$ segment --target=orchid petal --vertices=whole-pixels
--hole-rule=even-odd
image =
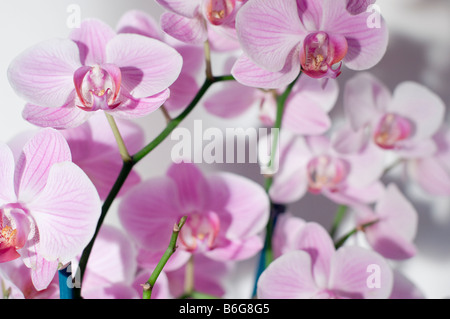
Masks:
[[[236,20],[236,28],[239,40],[246,55],[259,66],[269,71],[274,72],[280,71],[285,67],[286,61],[290,60],[290,56],[300,44],[305,33],[299,18],[296,1],[292,0],[255,0],[247,3],[239,10]],[[248,28],[247,25],[252,25],[252,28]]]
[[[61,134],[55,130],[47,128],[40,131],[25,145],[16,166],[15,180],[16,193],[20,201],[27,202],[40,193],[46,185],[48,175],[53,164],[71,160],[71,155],[69,147]]]
[[[141,35],[159,40],[163,40],[163,36],[158,24],[151,16],[142,11],[136,10],[130,10],[123,14],[118,23],[116,29],[118,30],[117,33],[132,33]]]
[[[31,273],[31,279],[34,286],[38,291],[44,290],[48,287],[55,276],[58,266],[58,261],[49,261],[39,256],[37,256],[36,260],[35,267],[32,268]]]
[[[352,78],[346,83],[344,93],[344,108],[346,116],[350,121],[352,127],[355,131],[372,122],[385,112],[391,100],[391,95],[389,89],[375,77],[369,73],[360,73]]]
[[[83,171],[72,162],[56,163],[50,168],[46,185],[37,198],[27,204],[39,230],[40,253],[48,260],[60,259],[63,263],[69,261],[82,251],[93,236],[101,210],[101,203],[95,187]]]
[[[221,224],[226,230],[226,237],[233,239],[250,237],[259,233],[264,229],[269,217],[269,200],[267,195],[262,187],[254,182],[246,178],[237,175],[225,173],[216,173],[208,178],[208,183],[211,190],[211,209],[220,215],[221,220],[229,220],[229,224],[225,225]]]
[[[275,226],[272,242],[272,246],[274,253],[274,258],[277,258],[282,255],[290,251],[298,250],[296,243],[298,235],[306,224],[306,223],[303,219],[293,216],[290,212],[286,212],[278,217]]]
[[[284,87],[293,82],[300,72],[301,64],[300,66],[300,61],[294,52],[288,57],[285,65],[279,72],[271,72],[262,68],[257,65],[245,55],[239,57],[232,69],[231,73],[237,81],[244,85],[252,87],[271,89]]]
[[[13,60],[8,69],[8,78],[12,87],[18,95],[33,104],[51,107],[58,107],[67,103],[69,97],[74,89],[73,82],[73,73],[81,66],[78,49],[74,42],[69,40],[54,39],[45,41],[30,48],[22,53]]]
[[[258,281],[257,288],[257,295],[259,299],[301,299],[312,298],[318,291],[318,289],[312,275],[311,257],[305,251],[291,251],[274,260],[261,275]]]
[[[418,183],[425,191],[431,194],[441,196],[450,196],[450,175],[449,171],[438,159],[432,158],[424,158],[413,161],[409,161],[408,166],[408,172]]]
[[[195,45],[204,43],[207,40],[208,36],[207,28],[206,28],[204,20],[200,17],[189,18],[169,12],[166,12],[161,15],[161,26],[164,31],[165,32],[174,38],[180,41],[191,44],[195,44]]]
[[[193,211],[200,212],[205,211],[205,207],[211,202],[210,197],[209,183],[203,174],[197,166],[191,163],[182,162],[178,164],[172,164],[167,171],[167,176],[174,181],[178,189],[180,204],[187,213]]]
[[[178,223],[180,218],[184,213],[178,202],[178,191],[175,183],[166,177],[161,177],[148,180],[134,187],[128,192],[124,196],[119,206],[119,217],[122,225],[132,239],[141,246],[146,247],[150,245],[153,250],[162,250],[167,248],[167,236],[171,234],[174,224]]]
[[[119,106],[111,110],[106,111],[116,117],[124,119],[130,119],[139,118],[147,115],[155,111],[161,107],[170,96],[170,89],[166,89],[161,92],[144,98],[135,98],[127,93],[123,89],[121,97],[119,97],[119,101],[122,101]]]
[[[413,122],[414,128],[413,134],[410,138],[416,141],[422,139],[431,137],[440,127],[444,119],[445,105],[441,98],[436,94],[421,84],[413,82],[403,82],[397,86],[394,92],[392,102],[389,108],[389,111],[396,113],[405,117]]]
[[[191,101],[192,101],[199,90],[199,86],[196,81],[195,77],[187,73],[182,72],[178,78],[170,87],[170,96],[164,104],[167,110],[173,111],[174,110],[178,110],[188,106]]]
[[[115,283],[132,283],[134,279],[137,268],[137,264],[136,260],[137,252],[134,246],[127,236],[119,229],[113,226],[107,225],[103,225],[97,237],[92,250],[89,261],[89,266],[87,267],[83,281],[83,289],[94,288],[93,283],[90,279],[91,275],[103,278],[108,284]]]
[[[201,0],[191,0],[187,1],[183,0],[156,0],[158,4],[162,6],[166,9],[173,12],[186,17],[193,18],[197,13],[199,9],[200,3],[201,5]]]
[[[322,4],[323,12],[321,29],[328,32],[342,35],[346,38],[348,45],[348,50],[344,60],[347,67],[353,70],[363,70],[371,68],[379,62],[386,51],[388,42],[388,32],[385,21],[379,12],[363,12],[354,16],[346,10],[346,0],[325,0]],[[377,20],[373,24],[368,22],[373,18],[372,15],[376,15]]]
[[[161,92],[168,88],[177,78],[181,70],[182,64],[182,59],[179,53],[172,48],[160,41],[135,34],[119,34],[107,43],[106,54],[108,62],[113,64],[119,67],[122,75],[122,86],[135,98],[141,98],[151,96]]]
[[[354,246],[346,246],[337,250],[331,261],[331,267],[329,287],[340,297],[358,299],[383,299],[388,298],[391,292],[393,284],[393,274],[391,269],[387,262],[378,254],[370,250]]]
[[[209,251],[205,252],[205,256],[214,260],[225,262],[228,261],[237,261],[247,259],[252,257],[256,255],[263,247],[263,238],[260,236],[251,236],[244,239],[236,240],[221,240],[217,247]]]
[[[314,279],[319,287],[326,287],[330,271],[330,265],[331,259],[335,252],[335,250],[333,242],[327,231],[319,224],[314,222],[310,222],[305,224],[295,242],[295,248],[305,251],[310,255],[311,259]]]
[[[418,216],[416,211],[412,205],[401,193],[395,184],[389,184],[384,194],[377,203],[375,210],[377,214],[378,222],[371,226],[367,227],[366,234],[368,240],[372,247],[386,258],[401,259],[412,257],[416,252],[415,246],[412,242],[416,234],[418,225]]]
[[[242,114],[250,108],[253,104],[257,95],[257,91],[253,88],[241,85],[240,83],[226,83],[217,91],[208,95],[205,99],[204,103],[206,110],[212,114],[222,118],[233,118]]]
[[[84,65],[91,66],[102,64],[106,62],[105,50],[108,42],[115,37],[116,34],[112,28],[100,20],[94,19],[87,19],[81,22],[80,27],[73,30],[70,35],[70,39],[74,41],[78,46],[80,54],[81,63]]]
[[[67,129],[77,127],[86,121],[94,113],[84,111],[74,105],[72,100],[70,103],[58,108],[50,107],[45,107],[32,104],[26,104],[22,114],[23,118],[29,122],[40,127],[51,127],[57,129]]]

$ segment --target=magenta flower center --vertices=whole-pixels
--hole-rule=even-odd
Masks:
[[[1,247],[3,248],[4,246],[8,247],[15,246],[16,239],[17,229],[13,229],[13,228],[7,225],[3,227],[3,225],[1,225],[0,242]]]
[[[412,126],[410,121],[403,117],[396,114],[391,113],[387,113],[382,117],[377,126],[374,133],[374,142],[379,146],[384,149],[392,149],[396,147],[398,142],[406,139],[410,137],[412,133]]]
[[[21,204],[10,204],[3,206],[0,210],[0,262],[9,261],[21,256],[16,251],[24,246],[30,233],[30,221],[27,215],[26,210],[22,209]]]
[[[313,193],[320,193],[322,189],[335,190],[340,183],[345,179],[347,175],[347,171],[345,163],[342,160],[323,155],[314,158],[310,160],[307,166],[309,191]]]
[[[101,109],[111,109],[116,107],[118,103],[115,104],[120,90],[121,79],[120,70],[116,67],[109,65],[108,70],[98,65],[91,67],[82,67],[75,72],[74,81],[78,97],[82,105],[76,105],[79,107],[88,111],[93,111]]]
[[[303,50],[301,51],[300,58],[303,71],[312,78],[320,78],[324,77],[335,78],[341,73],[340,71],[342,64],[341,60],[344,58],[347,52],[347,43],[345,38],[337,37],[331,38],[326,32],[316,32],[308,35],[305,39],[303,45]]]
[[[220,228],[220,223],[216,213],[200,214],[194,213],[196,214],[189,215],[185,224],[182,228],[179,235],[179,239],[185,249],[190,252],[199,251],[207,251],[214,248],[216,239]]]
[[[214,25],[220,25],[224,23],[234,10],[236,2],[236,0],[205,0],[204,6],[206,18]]]

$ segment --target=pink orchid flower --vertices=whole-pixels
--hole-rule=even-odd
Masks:
[[[93,247],[83,281],[82,286],[82,296],[86,299],[136,299],[140,296],[132,286],[134,282],[136,273],[138,269],[136,260],[137,252],[134,245],[131,241],[122,231],[115,226],[104,224],[100,230]],[[73,262],[73,268],[76,269],[76,264]]]
[[[39,132],[24,146],[19,159],[15,162],[12,151],[5,145],[0,146],[0,180],[2,184],[0,188],[0,262],[6,262],[21,257],[26,266],[32,269],[32,281],[37,290],[45,289],[54,277],[59,263],[65,264],[77,255],[87,244],[94,233],[101,210],[101,203],[95,187],[86,175],[79,167],[72,163],[70,150],[62,135],[53,129],[48,128]]]
[[[376,252],[356,246],[346,246],[335,250],[333,242],[327,232],[321,225],[314,222],[305,222],[299,230],[298,223],[294,222],[295,227],[298,231],[290,235],[292,246],[285,248],[285,253],[274,260],[260,276],[257,286],[257,294],[259,299],[328,299],[341,298],[364,299],[384,299],[390,296],[393,284],[393,273],[385,259]]]
[[[84,171],[94,184],[102,201],[106,198],[114,183],[122,167],[122,162],[114,136],[105,116],[101,113],[97,113],[91,117],[84,123],[77,127],[60,131],[69,145],[72,157],[72,161]],[[123,139],[130,153],[134,153],[144,146],[144,132],[140,126],[128,120],[117,119],[116,122]],[[16,135],[8,144],[17,158],[20,154],[22,147],[26,142],[30,138],[35,134],[35,129]],[[131,187],[139,183],[141,179],[138,173],[132,170],[117,196],[121,196],[124,193]]]
[[[376,78],[368,73],[360,73],[346,83],[344,98],[344,106],[346,114],[355,133],[362,136],[369,135],[368,141],[384,150],[391,151],[399,157],[405,159],[421,158],[433,155],[436,151],[436,145],[432,138],[441,126],[444,118],[445,104],[437,95],[419,83],[411,82],[404,82],[398,85],[393,94]]]
[[[292,203],[302,198],[306,192],[314,194],[322,194],[338,204],[353,205],[359,203],[368,203],[373,202],[381,195],[383,187],[379,179],[382,175],[384,164],[383,153],[375,147],[370,145],[354,153],[342,153],[336,145],[336,140],[337,133],[330,138],[323,136],[311,136],[303,137],[294,135],[282,130],[280,134],[278,171],[273,175],[273,183],[269,193],[272,201],[282,204]],[[263,138],[260,143],[268,143]]]
[[[38,291],[33,284],[31,274],[31,269],[25,266],[23,262],[19,259],[15,259],[6,263],[0,263],[0,282],[1,286],[0,293],[0,299],[60,299],[59,292],[58,278],[56,275],[46,289]]]
[[[237,175],[225,173],[218,173],[206,176],[193,164],[183,162],[179,164],[174,164],[169,168],[166,176],[149,179],[129,191],[123,198],[119,207],[119,217],[125,229],[130,236],[139,246],[148,250],[161,251],[166,249],[174,224],[178,222],[182,216],[187,216],[187,220],[178,237],[178,254],[186,256],[202,254],[212,259],[221,261],[246,259],[256,254],[262,247],[261,233],[264,229],[268,219],[269,209],[269,199],[261,186],[252,181]]]
[[[432,138],[437,146],[437,150],[432,156],[409,160],[406,164],[408,175],[411,179],[417,182],[420,187],[428,193],[435,196],[450,196],[450,130],[447,126],[443,126]]]
[[[117,34],[106,24],[98,20],[84,20],[79,29],[74,29],[71,33],[69,39],[55,39],[43,42],[28,49],[13,60],[8,70],[9,81],[16,93],[27,101],[23,114],[26,120],[38,126],[46,127],[50,126],[58,129],[74,127],[79,125],[95,112],[101,110],[118,117],[125,118],[141,117],[154,111],[163,104],[170,94],[168,87],[178,78],[182,64],[182,58],[175,50],[162,42],[135,34]]]
[[[168,11],[161,15],[161,25],[163,30],[171,36],[183,42],[197,45],[209,40],[212,49],[218,51],[227,51],[239,49],[240,45],[237,39],[235,27],[235,20],[236,14],[246,1],[244,0],[191,0],[187,1],[183,0],[155,0]]]
[[[285,104],[282,126],[285,129],[300,135],[319,135],[325,133],[331,126],[331,121],[328,114],[334,106],[338,97],[339,89],[336,80],[328,80],[325,83],[319,79],[314,79],[303,75],[294,86]],[[276,116],[277,104],[274,96],[274,92],[270,90],[264,91],[251,87],[244,86],[238,82],[232,82],[228,83],[224,83],[219,91],[209,95],[205,100],[204,104],[208,112],[223,118],[232,118],[240,115],[256,104],[259,106],[259,118],[264,125],[273,126]]]
[[[268,88],[277,88],[287,85],[295,79],[301,70],[308,75],[315,78],[327,77],[334,78],[340,74],[343,61],[348,68],[355,70],[364,70],[372,67],[380,61],[387,48],[388,34],[384,20],[378,12],[373,13],[366,11],[369,5],[375,1],[350,0],[249,0],[238,13],[236,19],[236,28],[238,37],[244,53],[234,67],[232,73],[239,82],[249,86]],[[376,26],[369,23],[374,13],[377,19]]]
[[[197,82],[196,76],[204,67],[204,51],[202,47],[197,46],[184,43],[173,38],[168,35],[163,33],[159,26],[154,19],[154,18],[144,12],[136,10],[132,10],[127,12],[121,17],[117,26],[118,33],[127,33],[138,34],[165,42],[176,50],[183,57],[183,65],[180,73],[176,81],[169,87],[171,94],[164,104],[168,111],[174,111],[179,110],[187,106],[192,100],[199,90],[199,86]]]
[[[366,206],[354,207],[356,211],[356,221],[358,226],[373,222],[375,223],[364,228],[364,232],[367,240],[373,249],[386,258],[400,260],[413,257],[416,253],[416,248],[413,242],[417,232],[418,222],[418,216],[417,212],[413,206],[399,190],[395,184],[389,184],[375,206],[373,210]]]

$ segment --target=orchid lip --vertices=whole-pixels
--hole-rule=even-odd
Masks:
[[[374,133],[374,142],[380,147],[388,150],[397,148],[399,146],[399,142],[409,138],[412,134],[412,123],[407,119],[399,115],[392,113],[387,113],[382,116],[378,123]]]
[[[221,25],[228,21],[232,14],[235,8],[236,0],[205,0],[204,5],[205,16],[210,23],[214,25]]]
[[[347,169],[345,164],[342,160],[334,158],[330,156],[326,155],[321,155],[310,160],[307,166],[308,174],[308,181],[309,191],[312,193],[320,193],[323,189],[327,189],[332,191],[336,190],[339,185],[346,177],[347,173]]]
[[[330,78],[335,78],[341,74],[342,60],[346,54],[348,49],[348,45],[345,37],[334,35],[330,35],[325,32],[319,31],[308,35],[303,42],[303,50],[301,50],[300,57],[302,69],[308,76],[315,78],[321,78],[325,77]]]
[[[74,83],[79,102],[77,106],[86,111],[95,111],[100,109],[104,110],[113,109],[120,104],[116,102],[119,95],[121,83],[121,73],[119,68],[110,64],[103,64],[105,65],[84,66],[75,71],[74,76]]]
[[[179,237],[181,243],[185,249],[190,252],[201,251],[207,251],[215,248],[216,241],[215,243],[220,227],[220,221],[215,213],[202,214],[194,213],[195,214],[190,214],[186,222],[180,232]]]

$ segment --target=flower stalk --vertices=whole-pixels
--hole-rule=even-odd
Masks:
[[[378,222],[379,221],[378,219],[373,221],[372,221],[358,226],[353,229],[343,236],[338,240],[337,240],[335,244],[335,248],[336,250],[343,246],[348,239],[359,231],[363,231],[368,227]]]
[[[175,223],[173,230],[169,245],[168,247],[155,268],[147,282],[143,286],[143,292],[142,299],[151,299],[152,291],[158,277],[171,256],[175,252],[177,247],[176,245],[179,233],[181,229],[186,222],[187,216],[183,216],[177,225]]]
[[[122,157],[123,162],[127,162],[131,161],[131,157],[128,151],[115,121],[114,117],[107,113],[105,113],[107,120],[110,125],[117,143],[121,157]]]

